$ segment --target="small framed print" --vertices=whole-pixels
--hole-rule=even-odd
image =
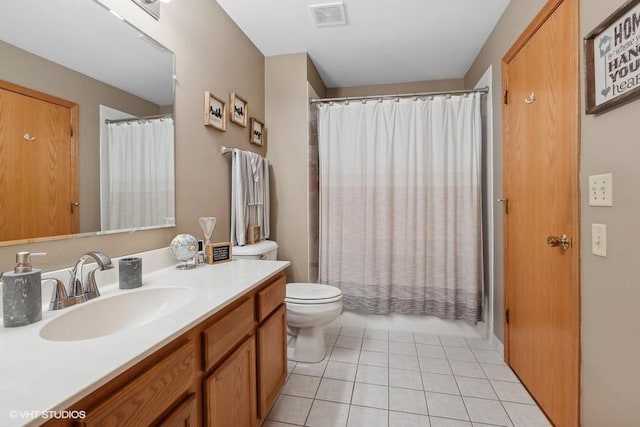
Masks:
[[[230,98],[230,102],[231,106],[230,115],[231,121],[243,127],[247,127],[248,107],[248,102],[236,94],[232,92]]]
[[[264,146],[264,124],[255,118],[251,118],[250,133],[250,143],[260,146]]]
[[[226,131],[226,103],[212,94],[210,91],[205,92],[204,117],[204,125],[212,127],[221,131]]]
[[[260,237],[260,226],[249,226],[248,228],[247,237],[247,241],[249,244],[253,244],[258,242],[261,240]]]

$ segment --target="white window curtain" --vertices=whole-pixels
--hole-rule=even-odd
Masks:
[[[472,324],[480,320],[483,288],[481,214],[481,94],[476,93],[462,96],[440,96],[425,100],[408,99],[328,105],[320,104],[318,112],[320,171],[320,243],[319,282],[341,287],[346,310],[381,314],[396,313],[438,316],[447,319],[463,319]]]
[[[162,225],[174,220],[175,215],[174,142],[173,120],[168,118],[140,122],[114,123],[108,125],[107,153],[109,166],[107,175],[108,207],[104,230],[112,230],[134,228]]]

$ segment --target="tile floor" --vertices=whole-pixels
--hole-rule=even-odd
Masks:
[[[493,426],[534,427],[551,425],[513,373],[488,341],[451,336],[443,336],[332,325],[326,329],[327,358],[316,364],[289,362],[289,375],[282,391],[264,426],[271,427],[309,426],[314,427],[470,427]]]

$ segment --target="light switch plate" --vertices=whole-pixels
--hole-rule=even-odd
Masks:
[[[612,173],[596,175],[589,176],[589,206],[613,206],[612,201]]]
[[[606,231],[606,224],[592,224],[592,254],[598,256],[607,257]]]

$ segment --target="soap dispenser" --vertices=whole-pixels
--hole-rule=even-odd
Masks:
[[[3,319],[5,327],[13,327],[24,326],[38,321],[42,319],[42,302],[41,279],[41,269],[32,269],[31,262],[31,255],[47,255],[42,253],[17,252],[16,259],[17,264],[14,271],[7,272],[2,275],[3,311]]]

